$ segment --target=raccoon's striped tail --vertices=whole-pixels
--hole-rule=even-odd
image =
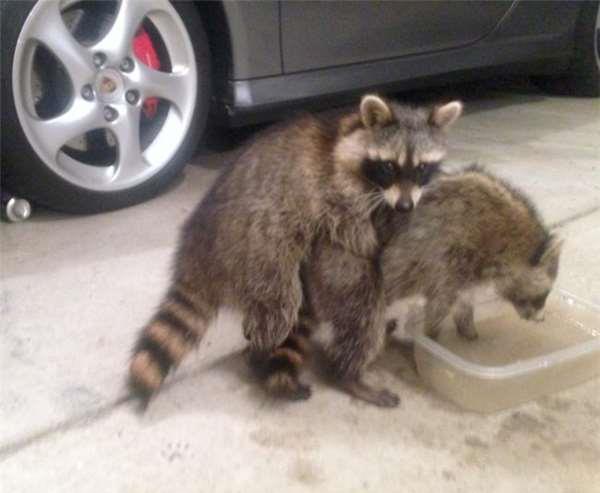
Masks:
[[[309,356],[310,348],[310,328],[306,325],[298,325],[287,339],[267,357],[263,376],[266,389],[271,395],[297,400],[308,399],[312,393],[310,387],[300,381],[299,376],[301,370]]]
[[[175,285],[169,290],[157,312],[148,324],[144,327],[134,348],[130,366],[130,385],[133,391],[142,397],[148,397],[158,389],[171,369],[177,366],[191,349],[200,342],[206,331],[207,327],[214,315],[214,310],[188,295],[181,287]]]

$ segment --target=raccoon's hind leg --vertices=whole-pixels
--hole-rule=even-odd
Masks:
[[[255,259],[255,270],[240,291],[240,302],[244,317],[242,325],[244,335],[249,342],[252,351],[258,354],[268,355],[288,337],[297,323],[300,309],[302,304],[303,294],[299,271],[299,261],[297,266],[293,257],[278,261],[271,259]]]
[[[289,300],[281,300],[277,302],[264,303],[260,302],[249,303],[244,310],[244,318],[242,322],[242,327],[245,338],[249,341],[251,351],[258,357],[265,357],[281,345],[291,333],[297,322],[297,315],[299,304]]]
[[[302,293],[299,278],[297,294],[291,285],[292,291],[282,293],[278,301],[271,300],[258,302],[245,299],[244,319],[242,323],[244,335],[249,342],[250,362],[264,379],[267,388],[271,393],[279,396],[297,399],[307,399],[310,395],[310,389],[299,382],[298,375],[305,356],[301,342],[292,332],[298,321],[298,313],[302,299]]]
[[[453,311],[454,311],[453,318],[458,334],[468,340],[474,340],[478,338],[478,334],[474,322],[474,312],[473,305],[469,302],[461,298],[454,306]]]

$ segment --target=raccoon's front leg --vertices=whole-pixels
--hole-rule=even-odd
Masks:
[[[384,388],[382,389],[377,389],[367,384],[361,379],[353,379],[342,382],[342,388],[355,397],[365,401],[376,405],[380,407],[396,407],[399,405],[400,401],[399,397],[394,393]]]
[[[396,407],[400,401],[397,395],[383,388],[375,388],[364,381],[364,375],[368,366],[379,354],[384,344],[386,332],[386,327],[383,315],[382,295],[379,285],[379,271],[364,261],[365,270],[357,283],[337,293],[331,293],[330,314],[331,323],[326,324],[326,329],[331,333],[325,349],[342,388],[355,397],[382,407]]]
[[[455,305],[453,309],[454,311],[454,321],[458,334],[466,339],[471,340],[477,339],[478,335],[474,322],[474,313],[473,304],[461,299]]]
[[[381,407],[396,407],[400,401],[399,396],[384,388],[376,388],[364,382],[364,374],[366,369],[379,353],[385,338],[386,327],[379,316],[367,318],[378,318],[366,323],[353,323],[333,324],[332,328],[335,335],[332,341],[326,349],[343,389],[355,397]]]
[[[399,404],[399,398],[387,390],[373,388],[362,380],[366,369],[379,353],[385,341],[384,305],[382,283],[382,278],[377,258],[367,258],[342,247],[340,243],[331,243],[328,238],[322,238],[314,247],[312,258],[304,265],[303,278],[305,284],[306,298],[313,317],[322,324],[315,337],[324,347],[335,376],[344,390],[356,397],[381,406],[391,407]]]
[[[426,335],[433,339],[437,339],[439,335],[443,322],[450,312],[457,297],[453,294],[429,296],[425,306],[425,325],[424,330]]]

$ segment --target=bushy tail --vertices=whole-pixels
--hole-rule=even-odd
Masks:
[[[143,329],[135,346],[130,366],[130,384],[137,393],[147,397],[158,389],[171,369],[177,366],[191,349],[200,342],[206,331],[208,325],[213,317],[214,311],[211,307],[192,297],[180,286],[174,285],[169,291],[157,312],[149,323]]]
[[[299,380],[299,374],[307,359],[310,353],[310,346],[309,339],[311,330],[309,326],[305,325],[299,324],[283,343],[268,356],[263,376],[265,385],[268,392],[274,395],[295,399],[307,399],[311,393],[310,388]]]

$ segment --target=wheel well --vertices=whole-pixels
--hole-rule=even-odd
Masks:
[[[226,82],[232,72],[232,59],[231,40],[230,33],[223,6],[221,1],[207,0],[209,1],[194,1],[199,12],[208,37],[211,56],[214,98],[218,98],[222,94],[226,86]]]

